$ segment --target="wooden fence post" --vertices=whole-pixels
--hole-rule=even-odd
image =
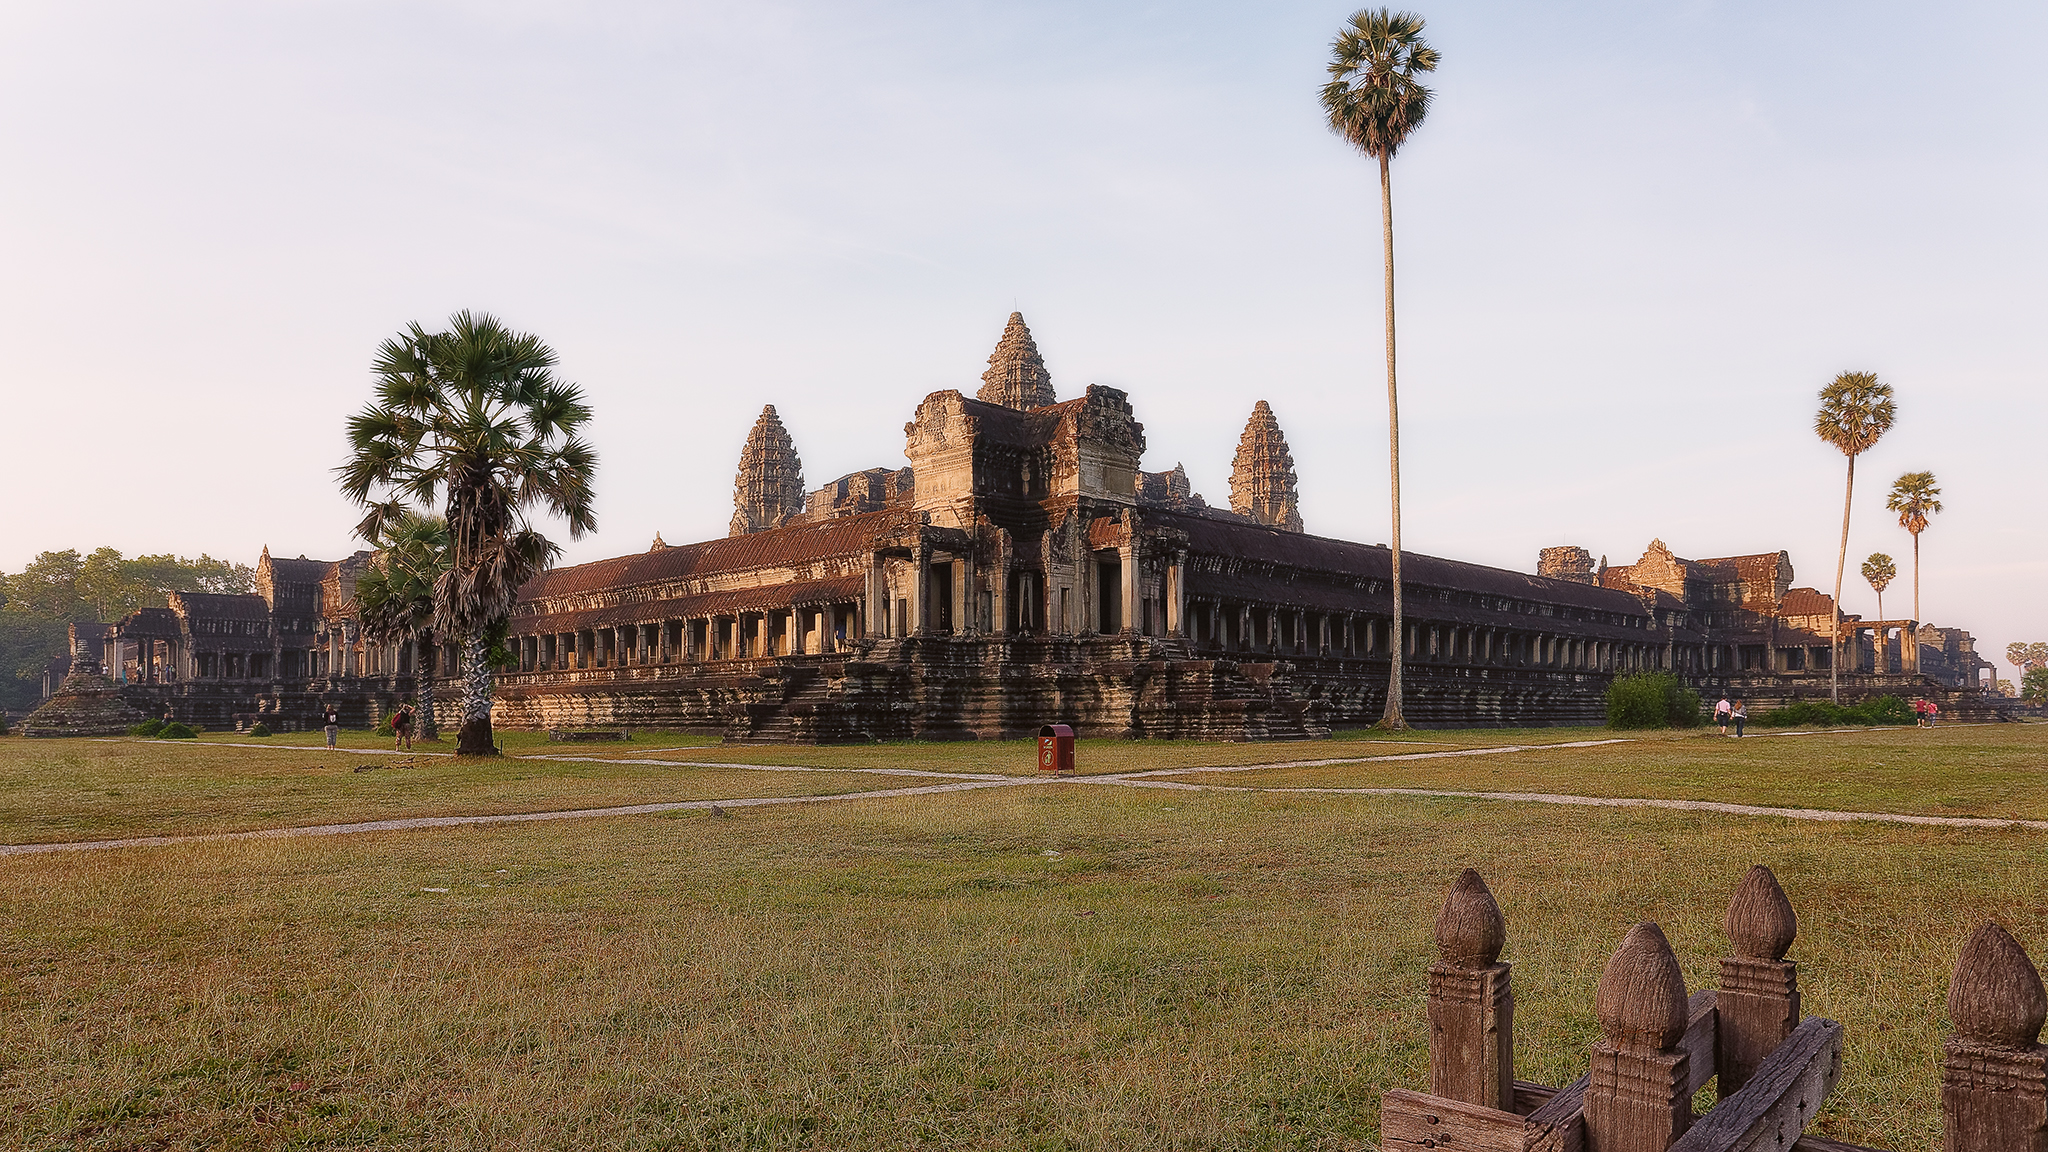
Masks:
[[[1688,1003],[1682,973],[1665,936],[1654,923],[1641,923],[1631,929],[1607,965],[1596,990],[1596,1011],[1604,1037],[1592,1045],[1590,1080],[1584,1096],[1585,1141],[1588,1152],[1663,1152],[1686,1130],[1692,1116],[1688,1056],[1679,1046],[1688,1026]]]
[[[1720,961],[1717,1040],[1717,1095],[1724,1100],[1746,1084],[1760,1063],[1798,1027],[1801,1017],[1796,964],[1783,960],[1797,933],[1797,917],[1788,899],[1768,867],[1753,866],[1736,891],[1726,914],[1725,926],[1735,954]]]
[[[1497,961],[1505,940],[1505,922],[1499,906],[1477,872],[1467,868],[1448,890],[1434,930],[1441,959],[1429,968],[1427,1011],[1429,1021],[1431,1092],[1436,1096],[1503,1111],[1514,1111],[1513,1002],[1509,965]]]
[[[1944,1046],[1941,1093],[1945,1152],[2048,1152],[2048,1050],[2037,1042],[2048,1011],[2048,997],[2039,974],[2021,946],[1998,924],[1987,922],[1979,926],[1961,950],[1947,1002],[1955,1032]]]

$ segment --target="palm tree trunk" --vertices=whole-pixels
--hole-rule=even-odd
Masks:
[[[477,628],[464,637],[464,685],[463,722],[460,730],[456,752],[458,756],[492,756],[498,754],[491,727],[492,681],[485,630]]]
[[[1876,658],[1876,673],[1883,675],[1889,673],[1889,664],[1886,656],[1887,646],[1887,630],[1882,623],[1885,618],[1882,608],[1882,592],[1880,588],[1876,592],[1880,625],[1875,638]]]
[[[1401,571],[1402,553],[1400,467],[1396,370],[1394,248],[1389,157],[1384,151],[1379,157],[1383,213],[1383,237],[1386,365],[1389,418],[1389,458],[1390,464],[1392,620],[1390,640],[1390,669],[1388,689],[1380,727],[1396,730],[1407,728],[1403,711],[1403,660],[1405,644]]]
[[[416,663],[421,707],[420,740],[436,742],[440,740],[434,712],[434,697],[433,682],[436,671],[438,648],[430,629],[419,636]]]
[[[1916,664],[1919,657],[1917,637],[1917,633],[1921,618],[1920,597],[1920,565],[1919,532],[1915,530],[1912,534],[1914,553],[1914,607],[1912,637],[1911,641],[1914,645],[1913,652]]]
[[[1849,454],[1846,480],[1844,514],[1834,589],[1832,650],[1833,654],[1830,661],[1831,701],[1839,704],[1839,671],[1843,648],[1841,637],[1842,612],[1840,603],[1846,560],[1846,551],[1849,534],[1851,504],[1853,493],[1854,454]]]

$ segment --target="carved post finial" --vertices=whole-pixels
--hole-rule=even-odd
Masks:
[[[1643,922],[1631,929],[1607,965],[1596,989],[1596,1012],[1604,1037],[1617,1048],[1636,1051],[1668,1051],[1683,1037],[1687,1022],[1687,997],[1682,972],[1666,937],[1655,923]]]
[[[1721,959],[1717,1009],[1716,1047],[1719,1095],[1725,1099],[1746,1085],[1766,1057],[1790,1037],[1800,1023],[1802,1012],[1795,965],[1784,958],[1797,934],[1797,918],[1788,898],[1767,866],[1753,865],[1734,893],[1724,921],[1735,954]]]
[[[1941,1096],[1945,1152],[2048,1152],[2048,1050],[2036,1041],[2048,1012],[2048,998],[2038,972],[2017,941],[2000,925],[1988,921],[1977,928],[1960,951],[1947,1004],[1956,1031],[1944,1044]]]
[[[2015,939],[1998,923],[1986,921],[1973,932],[1958,957],[1948,998],[1948,1009],[1958,1038],[1990,1047],[2024,1049],[2035,1045],[2048,1013],[2048,994],[2033,963]]]
[[[1435,925],[1435,936],[1439,953],[1444,962],[1462,970],[1478,970],[1495,964],[1505,943],[1505,920],[1498,903],[1476,870],[1467,867],[1448,890]]]
[[[1497,960],[1505,940],[1505,920],[1496,901],[1477,872],[1467,868],[1449,888],[1434,929],[1441,959],[1430,967],[1428,1003],[1432,1094],[1507,1112],[1513,1108],[1513,999],[1510,966]]]
[[[1690,1057],[1680,1045],[1687,1026],[1688,1006],[1682,973],[1668,942],[1656,924],[1644,922],[1631,929],[1607,965],[1596,989],[1596,1011],[1604,1037],[1592,1045],[1588,1084],[1584,1096],[1585,1147],[1602,1152],[1664,1152],[1687,1128],[1691,1120]]]
[[[1770,869],[1760,864],[1752,867],[1737,889],[1726,914],[1725,927],[1737,956],[1753,960],[1782,961],[1797,935],[1797,916],[1789,900]]]

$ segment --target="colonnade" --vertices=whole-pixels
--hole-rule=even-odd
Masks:
[[[858,605],[822,603],[572,630],[515,636],[517,671],[560,671],[636,667],[726,659],[750,659],[803,654],[822,655],[842,651],[849,636],[858,636],[862,617]]]

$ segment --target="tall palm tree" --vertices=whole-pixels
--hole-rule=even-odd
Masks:
[[[439,740],[434,713],[433,682],[438,647],[433,626],[435,584],[449,566],[449,534],[445,519],[405,510],[383,524],[380,550],[355,586],[355,602],[364,633],[373,642],[416,645],[415,673],[419,688],[422,740]]]
[[[1917,625],[1920,620],[1920,535],[1928,526],[1930,517],[1943,511],[1939,498],[1941,491],[1932,472],[1904,473],[1895,481],[1887,498],[1886,507],[1897,514],[1899,522],[1912,536],[1914,551],[1914,619]]]
[[[527,510],[537,507],[566,520],[572,539],[596,528],[591,482],[598,460],[579,432],[592,414],[577,386],[555,378],[556,353],[537,337],[507,329],[495,317],[463,311],[452,317],[446,332],[430,333],[416,323],[379,347],[373,365],[376,399],[348,422],[351,456],[337,471],[344,494],[368,511],[355,532],[374,544],[386,526],[412,507],[443,507],[450,537],[449,565],[435,581],[433,628],[457,639],[463,651],[464,705],[457,755],[496,755],[490,722],[492,684],[489,635],[509,617],[520,586],[549,567],[561,548],[528,525]]]
[[[1819,392],[1821,404],[1814,423],[1816,435],[1845,454],[1848,462],[1843,521],[1834,591],[1832,654],[1830,661],[1831,699],[1839,703],[1839,668],[1841,660],[1841,598],[1849,532],[1855,458],[1870,448],[1888,431],[1897,417],[1892,388],[1868,372],[1843,372]]]
[[[1880,622],[1877,638],[1877,670],[1881,673],[1889,671],[1886,655],[1886,634],[1882,622],[1885,618],[1882,607],[1882,593],[1896,575],[1895,561],[1886,554],[1873,552],[1862,564],[1861,573],[1876,594],[1878,605],[1878,618]]]
[[[1402,709],[1402,676],[1405,641],[1403,617],[1400,464],[1396,368],[1394,256],[1390,161],[1426,116],[1433,93],[1418,80],[1420,74],[1435,71],[1441,57],[1422,37],[1425,21],[1418,14],[1362,9],[1348,19],[1333,42],[1328,81],[1321,90],[1321,102],[1333,130],[1378,164],[1382,207],[1384,313],[1392,516],[1391,539],[1392,620],[1389,687],[1381,725],[1391,729],[1407,728]]]

